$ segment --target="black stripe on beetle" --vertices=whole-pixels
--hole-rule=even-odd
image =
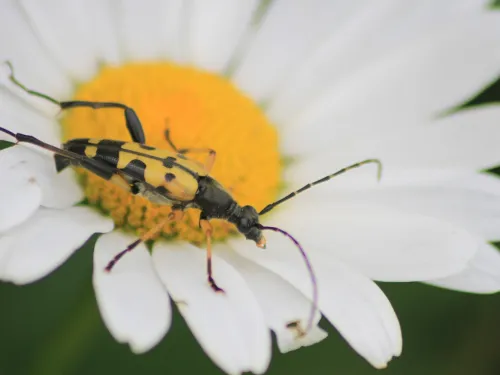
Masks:
[[[74,142],[70,141],[64,145],[66,150],[73,152],[77,154],[85,156],[85,150],[87,147],[86,145],[78,142]]]
[[[102,161],[106,163],[114,166],[118,165],[119,156],[120,150],[121,152],[121,147],[104,147],[107,146],[112,146],[109,143],[96,145],[96,153],[93,158],[96,160]]]
[[[173,167],[175,164],[176,158],[168,156],[170,157],[166,157],[168,158],[163,159],[163,166],[165,166],[167,168],[173,168]]]
[[[145,181],[145,175],[146,163],[140,160],[136,159],[134,159],[125,166],[126,167],[121,170],[126,174],[133,177],[135,179],[139,181]]]
[[[167,196],[168,196],[172,193],[164,186],[158,186],[160,187],[156,187],[155,190],[156,191],[162,195]]]

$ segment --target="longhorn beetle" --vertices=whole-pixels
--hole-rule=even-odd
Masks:
[[[216,158],[216,150],[208,149],[176,148],[171,139],[169,131],[165,131],[165,136],[173,151],[161,150],[145,145],[146,140],[140,120],[133,109],[121,103],[111,102],[69,101],[60,102],[45,94],[28,89],[14,77],[11,64],[7,63],[11,70],[10,80],[29,94],[45,99],[59,106],[61,110],[79,107],[89,107],[93,109],[116,108],[124,110],[125,122],[133,142],[127,142],[115,140],[82,138],[69,140],[59,148],[44,142],[32,136],[13,132],[1,127],[0,130],[16,139],[16,143],[29,143],[54,152],[55,165],[58,172],[71,165],[81,167],[119,186],[132,194],[142,196],[154,203],[173,207],[171,214],[112,258],[104,269],[109,273],[122,256],[131,251],[141,243],[150,239],[170,220],[177,220],[181,218],[185,208],[195,208],[200,210],[199,225],[206,237],[208,283],[215,292],[224,292],[214,281],[211,262],[212,254],[212,227],[209,220],[213,218],[224,219],[235,225],[238,231],[261,248],[265,248],[267,243],[261,231],[268,230],[278,232],[289,238],[298,249],[307,267],[313,287],[312,307],[306,330],[300,329],[299,322],[291,322],[288,326],[296,328],[301,336],[311,328],[317,304],[318,293],[316,278],[306,253],[296,239],[286,231],[277,227],[261,225],[259,221],[260,216],[269,212],[277,206],[314,186],[327,181],[354,168],[367,164],[374,163],[378,165],[378,176],[380,180],[382,165],[378,159],[369,159],[350,165],[305,186],[266,206],[259,212],[252,206],[240,206],[232,197],[228,191],[209,175]],[[208,154],[204,164],[189,159],[185,155],[194,152]]]

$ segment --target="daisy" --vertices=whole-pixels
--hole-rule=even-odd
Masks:
[[[412,5],[392,0],[378,2],[274,1],[219,2],[190,1],[100,2],[95,1],[5,2],[0,18],[1,35],[16,36],[0,40],[1,59],[10,59],[22,84],[58,99],[124,102],[138,112],[149,146],[171,149],[164,133],[168,129],[178,147],[213,148],[218,152],[212,175],[232,192],[237,202],[262,208],[288,191],[355,162],[376,157],[384,162],[384,178],[377,184],[374,168],[365,167],[292,199],[261,220],[294,233],[308,253],[319,284],[318,308],[354,349],[372,365],[381,368],[402,351],[401,329],[390,303],[374,281],[422,281],[452,289],[489,294],[500,289],[500,255],[487,241],[499,240],[500,183],[496,177],[478,172],[496,165],[500,159],[496,138],[500,108],[492,106],[449,112],[493,80],[500,70],[500,15],[481,1],[421,1]],[[0,151],[0,171],[3,182],[0,193],[0,279],[18,284],[34,282],[59,266],[94,233],[102,233],[94,249],[94,288],[103,319],[112,335],[139,354],[155,346],[170,329],[171,297],[206,353],[226,373],[265,372],[271,358],[271,329],[284,352],[321,341],[327,334],[317,325],[321,315],[316,311],[311,330],[306,330],[312,300],[310,275],[290,240],[278,233],[269,233],[265,252],[237,234],[229,223],[214,221],[214,277],[226,293],[215,293],[207,282],[203,233],[198,229],[198,212],[189,209],[180,223],[164,225],[150,252],[143,243],[121,259],[109,274],[103,271],[111,258],[170,213],[170,208],[157,206],[119,190],[86,171],[56,173],[52,156],[31,147],[14,146]],[[14,82],[8,64],[0,72],[0,124],[11,131],[32,135],[54,146],[75,137],[130,140],[121,110],[74,109],[55,120],[60,108],[47,100],[29,95]]]

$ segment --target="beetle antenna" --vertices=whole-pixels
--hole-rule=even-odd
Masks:
[[[290,199],[300,193],[311,188],[312,187],[327,181],[348,171],[357,168],[366,164],[374,163],[378,165],[377,175],[377,179],[380,180],[382,172],[382,162],[378,159],[368,159],[351,165],[341,169],[334,173],[326,176],[320,179],[308,184],[297,190],[278,200],[268,205],[258,213],[262,215],[270,211],[277,206],[282,203]]]
[[[256,224],[257,228],[261,230],[269,230],[280,233],[289,238],[296,246],[301,254],[306,266],[309,273],[312,285],[312,302],[310,315],[307,324],[306,329],[303,334],[309,332],[312,327],[315,313],[316,313],[318,302],[318,290],[317,279],[311,263],[306,253],[298,241],[290,234],[281,228],[269,226],[264,226],[260,224]]]
[[[10,136],[17,139],[16,136],[16,134],[7,129],[6,129],[2,127],[0,127],[0,132],[2,132],[9,135]]]

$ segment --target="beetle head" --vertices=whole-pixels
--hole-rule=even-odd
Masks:
[[[241,208],[241,212],[236,223],[239,232],[243,234],[247,239],[255,242],[259,248],[265,248],[266,244],[266,241],[259,226],[259,216],[257,212],[254,207],[250,206],[245,206]]]

